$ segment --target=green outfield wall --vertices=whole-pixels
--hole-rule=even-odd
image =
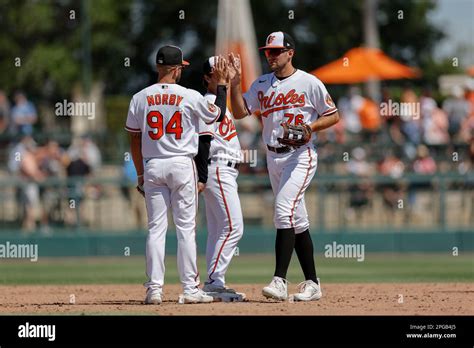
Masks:
[[[328,233],[312,233],[313,242],[317,253],[324,252],[327,245],[340,244],[359,244],[364,246],[365,253],[376,252],[443,252],[452,253],[454,249],[460,253],[474,250],[474,233],[470,230],[435,231],[411,230],[399,230],[369,231],[365,230],[361,231],[339,231]],[[37,244],[39,257],[90,256],[120,256],[127,252],[133,255],[144,255],[145,249],[146,235],[145,231],[136,231],[130,234],[113,234],[107,231],[93,234],[79,231],[69,235],[57,233],[53,236],[20,236],[16,233],[5,231],[0,234],[0,245],[25,244]],[[274,246],[274,232],[270,230],[263,230],[257,227],[247,227],[244,235],[239,244],[239,254],[272,253]],[[177,249],[177,241],[174,231],[170,231],[167,236],[166,245],[167,254],[175,256]],[[206,239],[206,230],[199,230],[197,234],[198,251],[201,255],[205,251]]]

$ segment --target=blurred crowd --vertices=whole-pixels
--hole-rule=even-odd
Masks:
[[[472,171],[474,159],[474,84],[472,79],[470,84],[453,87],[450,94],[441,103],[436,101],[430,88],[426,88],[418,95],[412,87],[406,87],[396,99],[388,88],[382,88],[382,102],[378,103],[363,95],[358,87],[350,87],[346,95],[338,99],[338,107],[342,120],[334,127],[318,134],[317,144],[319,157],[318,172],[324,174],[348,174],[361,179],[350,190],[350,207],[356,209],[369,205],[374,190],[380,190],[385,204],[391,208],[395,207],[406,192],[410,203],[415,205],[416,197],[415,192],[430,188],[430,185],[412,184],[408,188],[396,183],[376,185],[369,178],[377,174],[397,179],[406,173],[433,174],[439,171],[457,171],[462,174]],[[68,225],[75,225],[82,218],[80,205],[87,187],[78,182],[62,188],[42,184],[49,180],[76,177],[88,177],[97,172],[102,162],[101,152],[91,136],[85,135],[74,138],[62,148],[53,138],[37,144],[34,137],[42,131],[38,125],[38,115],[34,105],[21,90],[12,95],[12,107],[7,94],[0,90],[0,147],[6,150],[8,172],[11,176],[22,179],[24,183],[15,191],[16,198],[22,208],[18,217],[26,231],[34,230],[38,220],[42,230],[47,234],[51,220],[61,220]],[[265,147],[260,137],[261,125],[258,117],[248,117],[236,123],[243,151],[257,151],[256,167],[245,163],[240,171],[244,174],[266,174]],[[142,220],[143,211],[142,202],[137,200],[132,190],[137,177],[132,161],[124,160],[122,170],[122,179],[129,183],[121,187],[124,198],[130,203],[137,222]],[[74,204],[77,209],[64,209],[65,197],[69,197],[68,204]],[[95,193],[99,192],[101,188],[95,187]]]
[[[31,135],[23,134],[19,142],[11,146],[8,157],[8,170],[11,175],[22,180],[22,185],[16,190],[16,197],[22,209],[18,212],[22,227],[26,231],[36,230],[36,220],[40,219],[40,230],[47,235],[49,231],[49,220],[64,220],[65,224],[73,225],[77,224],[78,214],[82,214],[80,206],[81,200],[84,194],[84,187],[80,181],[62,187],[59,181],[53,179],[86,177],[95,172],[101,166],[101,153],[90,137],[84,136],[74,139],[68,149],[62,149],[55,140],[47,140],[45,144],[40,146],[36,143]],[[64,209],[64,195],[69,197],[67,204],[72,205],[74,209]],[[48,181],[49,185],[42,185]]]
[[[464,87],[454,85],[449,96],[439,105],[432,96],[432,90],[427,88],[418,96],[412,88],[405,88],[402,92],[399,104],[394,102],[388,89],[383,89],[383,98],[380,107],[368,98],[362,97],[358,88],[351,88],[347,96],[340,99],[338,106],[342,116],[342,122],[326,136],[339,143],[350,143],[356,145],[348,153],[346,164],[341,171],[362,179],[350,187],[350,206],[356,212],[369,204],[375,191],[380,190],[384,203],[392,212],[406,196],[409,207],[416,207],[417,193],[433,189],[432,183],[413,183],[406,185],[393,181],[388,184],[375,184],[367,178],[377,174],[399,180],[406,172],[424,175],[434,174],[438,171],[456,171],[462,175],[472,171],[474,163],[474,87],[472,82]],[[398,111],[393,105],[398,104]]]

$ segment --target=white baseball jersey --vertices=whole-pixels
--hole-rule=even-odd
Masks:
[[[242,161],[242,156],[240,143],[238,139],[236,129],[232,115],[227,108],[225,118],[220,122],[211,124],[207,124],[201,120],[199,124],[199,135],[208,134],[213,136],[213,141],[212,139],[209,156],[213,161],[229,161],[238,163]],[[210,103],[214,103],[216,98],[215,94],[208,93],[203,97]]]
[[[231,113],[227,110],[223,121],[209,125],[201,121],[199,127],[199,135],[208,134],[213,136],[209,155],[211,159],[207,184],[204,193],[208,234],[206,250],[206,258],[208,278],[205,282],[218,286],[225,286],[225,275],[236,250],[237,245],[243,234],[243,220],[236,179],[238,175],[238,170],[227,167],[226,162],[238,163],[242,161],[241,147]],[[210,92],[203,96],[212,104],[215,100],[216,96]]]
[[[199,118],[208,125],[214,122],[220,117],[220,109],[212,103],[205,99],[201,94],[194,90],[186,88],[176,84],[154,84],[142,90],[133,96],[129,109],[125,129],[130,132],[142,132],[142,154],[144,158],[167,158],[182,155],[196,155],[198,151],[198,134]]]
[[[313,123],[318,117],[329,115],[337,111],[336,107],[323,83],[313,75],[297,69],[292,75],[280,81],[273,73],[262,75],[253,83],[248,91],[244,94],[244,98],[249,114],[256,111],[260,111],[263,124],[263,131],[262,135],[265,144],[275,147],[282,147],[277,138],[283,136],[283,129],[280,124],[285,122],[292,124]]]

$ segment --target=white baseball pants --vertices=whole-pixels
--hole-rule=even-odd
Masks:
[[[236,181],[238,174],[238,170],[219,163],[212,163],[209,167],[208,179],[204,193],[206,211],[208,234],[206,252],[206,257],[208,276],[207,282],[211,283],[218,286],[225,286],[225,275],[236,249],[237,245],[243,234],[243,219],[238,191],[238,186]]]
[[[193,158],[186,156],[178,156],[171,158],[155,158],[148,160],[145,166],[144,179],[144,187],[148,219],[148,226],[149,232],[146,244],[146,270],[149,281],[143,285],[148,288],[161,292],[164,281],[165,267],[165,239],[168,226],[167,213],[171,207],[178,241],[177,261],[180,278],[184,292],[193,291],[199,284],[199,277],[197,265],[197,254],[195,236],[196,221],[195,220],[198,206],[197,191],[197,173]]]
[[[317,165],[317,153],[312,147],[304,146],[292,152],[281,154],[277,154],[271,151],[267,150],[267,166],[272,187],[275,197],[274,220],[275,227],[278,229],[294,228],[296,234],[301,233],[309,228],[309,221],[304,199],[305,191],[308,187],[316,171]]]

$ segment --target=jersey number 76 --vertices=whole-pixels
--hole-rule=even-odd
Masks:
[[[165,128],[163,126],[163,115],[158,111],[150,111],[147,115],[147,124],[152,130],[148,132],[151,139],[155,140],[159,140],[163,135],[165,131],[167,135],[168,134],[175,134],[175,139],[180,140],[183,130],[181,123],[182,121],[182,116],[181,112],[177,111],[171,117]]]

